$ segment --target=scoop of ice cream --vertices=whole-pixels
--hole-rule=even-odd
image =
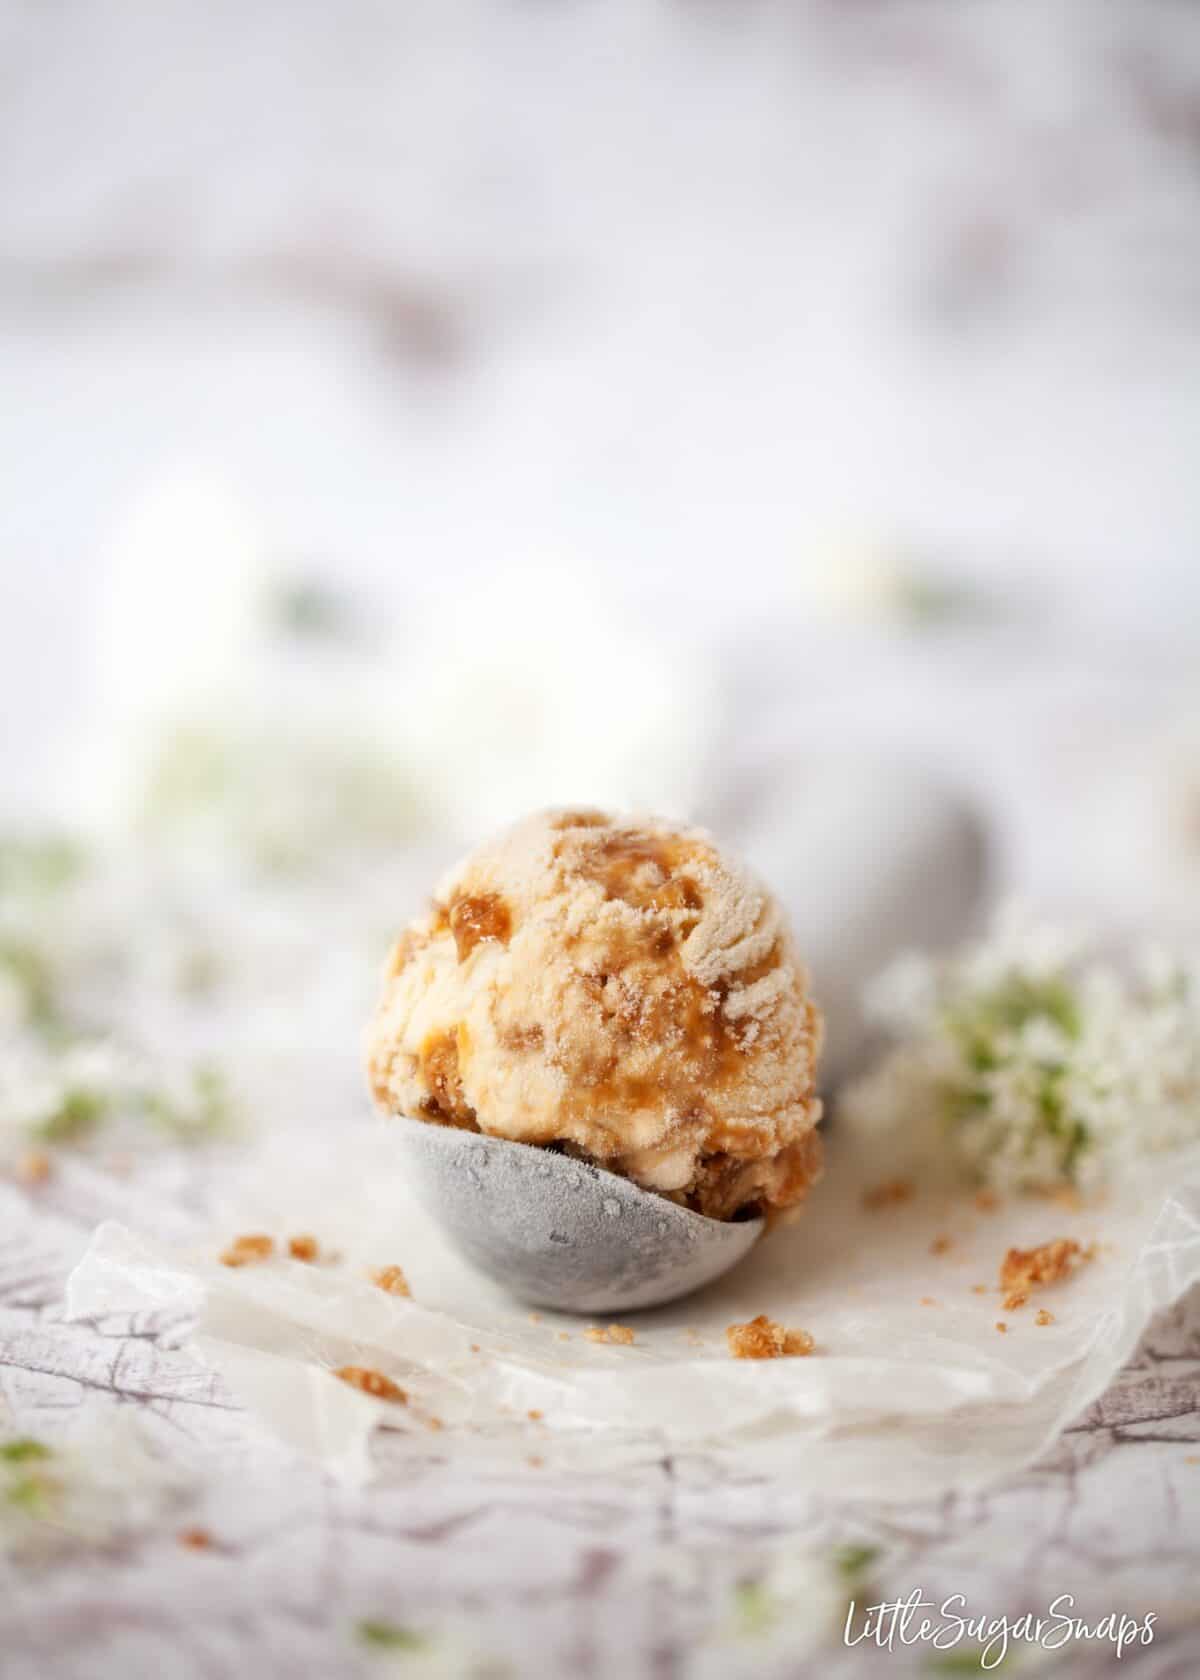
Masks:
[[[550,811],[530,817],[471,854],[443,881],[429,913],[404,931],[390,957],[385,992],[369,1033],[369,1073],[376,1102],[385,1110],[537,1145],[557,1145],[718,1219],[746,1210],[781,1210],[799,1201],[820,1171],[819,1103],[813,1086],[823,1027],[777,901],[706,833],[654,820],[628,820],[593,811]]]

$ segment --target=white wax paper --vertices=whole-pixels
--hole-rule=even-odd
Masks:
[[[976,1486],[1028,1463],[1105,1386],[1131,1353],[1150,1318],[1200,1279],[1200,1150],[1157,1160],[1103,1200],[1072,1210],[1050,1200],[1023,1197],[982,1212],[968,1190],[922,1178],[911,1202],[868,1210],[862,1192],[878,1182],[851,1138],[832,1137],[827,1174],[796,1226],[771,1232],[735,1271],[697,1296],[626,1319],[636,1336],[632,1347],[587,1340],[587,1320],[525,1307],[457,1258],[407,1183],[386,1127],[274,1141],[246,1163],[211,1229],[198,1227],[193,1243],[166,1249],[111,1221],[101,1226],[69,1282],[68,1310],[78,1317],[169,1306],[197,1314],[189,1346],[272,1431],[350,1480],[362,1480],[397,1447],[552,1467],[618,1465],[665,1453],[712,1452],[842,1497],[905,1498]],[[1097,1246],[1094,1258],[1014,1311],[1004,1311],[997,1277],[1005,1251],[1064,1236]],[[817,1346],[810,1357],[748,1362],[729,1357],[724,1328],[760,1313],[811,1333]],[[216,1259],[230,1238],[247,1231],[316,1235],[325,1258],[316,1266],[284,1257],[232,1270]],[[331,1371],[346,1363],[382,1370],[409,1393],[406,1407],[374,1400],[340,1382]],[[413,1299],[386,1294],[368,1279],[371,1267],[401,1264]],[[389,1441],[371,1446],[375,1425],[389,1425]],[[1044,1305],[1055,1322],[1038,1327],[1034,1315]]]

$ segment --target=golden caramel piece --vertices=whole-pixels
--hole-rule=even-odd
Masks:
[[[178,1543],[187,1549],[196,1550],[206,1550],[212,1548],[213,1542],[211,1533],[206,1529],[197,1526],[183,1529],[177,1536]]]
[[[979,1189],[974,1198],[974,1205],[978,1211],[988,1213],[996,1212],[1000,1204],[999,1196],[989,1188]]]
[[[1085,1260],[1091,1258],[1094,1250],[1083,1251],[1075,1239],[1060,1237],[1027,1250],[1012,1248],[1007,1253],[1000,1269],[1000,1287],[1005,1293],[1004,1305],[1006,1310],[1015,1310],[1026,1303],[1031,1289],[1056,1282],[1068,1276]]]
[[[996,1330],[1002,1334],[1007,1333],[1008,1325],[1003,1321],[997,1321],[995,1325]]]
[[[528,1420],[536,1422],[542,1420],[544,1414],[541,1410],[536,1408],[528,1410],[527,1414]]]
[[[302,1234],[288,1238],[288,1252],[291,1257],[301,1261],[310,1263],[316,1261],[319,1251],[319,1246],[316,1238],[308,1234]]]
[[[915,1185],[909,1180],[897,1178],[885,1182],[865,1192],[862,1197],[862,1206],[869,1211],[878,1211],[888,1207],[902,1204],[912,1199],[915,1194]]]
[[[787,1328],[771,1319],[766,1314],[760,1314],[749,1322],[729,1325],[726,1330],[726,1338],[731,1356],[742,1359],[762,1359],[784,1357],[802,1357],[812,1353],[815,1344],[811,1335],[804,1330]]]
[[[262,1263],[271,1258],[275,1249],[274,1239],[270,1235],[254,1233],[238,1236],[219,1256],[220,1264],[233,1268]]]
[[[1047,1326],[1055,1322],[1055,1318],[1053,1314],[1043,1307],[1039,1309],[1035,1317],[1035,1324],[1039,1326]]]
[[[398,1404],[407,1404],[408,1397],[405,1391],[384,1374],[376,1370],[355,1366],[344,1366],[333,1371],[333,1375],[349,1385],[375,1398]]]
[[[592,1342],[619,1345],[632,1345],[635,1340],[635,1333],[631,1328],[614,1323],[605,1327],[591,1326],[585,1332],[586,1338]]]
[[[930,1246],[930,1253],[935,1256],[939,1256],[948,1252],[952,1245],[952,1239],[946,1235],[940,1235],[934,1239]]]
[[[394,1264],[372,1270],[370,1274],[371,1281],[384,1292],[403,1297],[410,1297],[411,1293],[406,1277],[401,1267]]]
[[[449,910],[449,923],[454,939],[459,963],[464,962],[480,943],[487,941],[507,944],[512,928],[511,912],[503,899],[496,893],[484,893],[474,896],[456,896],[452,898]]]
[[[703,831],[660,821],[561,809],[535,814],[474,851],[441,883],[430,911],[402,933],[391,954],[381,1001],[368,1035],[368,1073],[375,1102],[387,1113],[567,1151],[712,1218],[778,1213],[798,1204],[821,1174],[815,1071],[824,1029],[778,901]]]
[[[17,1175],[21,1182],[31,1186],[47,1182],[52,1175],[52,1162],[48,1153],[38,1149],[31,1149],[22,1154],[16,1164]]]

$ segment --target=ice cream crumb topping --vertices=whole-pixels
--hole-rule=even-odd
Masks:
[[[702,831],[578,810],[533,816],[467,858],[442,884],[432,909],[397,941],[371,1037],[368,1065],[377,1102],[390,1111],[534,1144],[554,1144],[716,1218],[783,1208],[800,1200],[821,1169],[815,1067],[823,1029],[777,903]]]
[[[1000,1271],[1000,1287],[1005,1293],[1004,1306],[1006,1310],[1015,1310],[1026,1303],[1031,1289],[1058,1281],[1070,1275],[1085,1260],[1091,1257],[1089,1251],[1084,1251],[1075,1239],[1061,1237],[1027,1250],[1012,1248],[1007,1252]]]
[[[763,1313],[745,1323],[735,1323],[726,1328],[726,1338],[731,1356],[742,1359],[763,1359],[783,1357],[802,1357],[811,1354],[814,1348],[814,1339],[808,1332],[800,1329],[789,1329],[774,1321]]]

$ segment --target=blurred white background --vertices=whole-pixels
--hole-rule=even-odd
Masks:
[[[84,800],[77,741],[194,667],[196,625],[228,656],[242,607],[209,613],[212,578],[303,578],[307,600],[342,605],[383,686],[346,685],[352,656],[321,664],[294,714],[341,737],[354,710],[458,833],[545,798],[620,795],[719,816],[747,777],[820,739],[898,747],[971,784],[1007,827],[1011,869],[1036,885],[1079,885],[1081,845],[1099,891],[1128,890],[1158,853],[1191,893],[1200,781],[1194,657],[1200,630],[1200,15],[1188,3],[886,4],[855,0],[501,0],[31,4],[0,2],[0,681],[9,725],[2,799],[17,811]],[[208,700],[251,711],[232,655],[201,672]]]

